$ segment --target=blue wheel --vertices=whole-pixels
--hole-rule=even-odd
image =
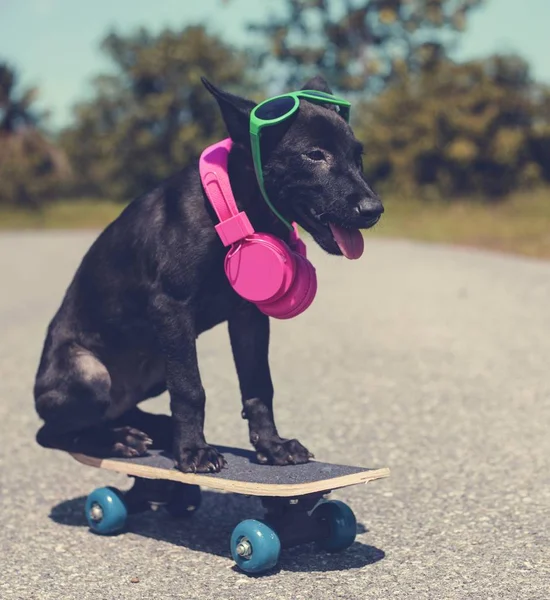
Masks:
[[[337,500],[331,500],[329,501],[320,503],[313,512],[313,516],[329,528],[327,537],[319,542],[320,546],[324,549],[331,552],[339,552],[349,547],[354,542],[356,535],[356,519],[353,512],[347,504]]]
[[[255,520],[244,520],[235,527],[232,534],[230,543],[232,556],[239,568],[248,573],[259,573],[267,571],[277,564],[281,548],[281,544],[277,534],[268,524]]]
[[[106,535],[118,532],[124,528],[128,514],[127,508],[121,493],[114,488],[108,487],[95,489],[87,498],[85,508],[85,512],[88,524],[95,533]]]

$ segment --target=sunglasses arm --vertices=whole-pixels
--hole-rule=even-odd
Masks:
[[[260,148],[260,133],[259,129],[257,133],[251,133],[251,145],[253,158],[253,162],[257,181],[262,195],[269,208],[286,227],[291,231],[293,231],[293,227],[277,210],[270,201],[264,186],[264,180],[262,170]]]

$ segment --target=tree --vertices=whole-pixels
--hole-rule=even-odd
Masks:
[[[44,115],[40,115],[32,108],[39,92],[34,87],[17,94],[17,72],[4,61],[0,66],[0,204],[8,204],[28,208],[35,208],[54,196],[61,183],[68,178],[70,171],[69,165],[63,152],[48,139],[41,127]]]
[[[217,85],[239,92],[239,86],[252,88],[246,76],[247,57],[208,33],[201,25],[177,31],[167,30],[155,36],[143,29],[127,37],[112,32],[103,40],[102,47],[113,63],[115,74],[98,76],[94,81],[95,93],[92,99],[75,108],[75,126],[64,132],[62,139],[78,174],[81,192],[110,196],[116,199],[128,199],[147,191],[165,177],[189,164],[209,144],[222,138],[226,133],[213,100],[200,81],[200,76],[205,76]]]
[[[543,153],[544,140],[548,141],[548,115],[542,114],[543,99],[550,97],[531,81],[527,63],[516,56],[493,56],[488,59],[457,64],[447,60],[415,77],[407,74],[371,102],[365,103],[357,109],[363,117],[355,129],[367,148],[366,165],[372,177],[379,182],[391,183],[392,187],[418,192],[419,186],[434,186],[442,197],[476,194],[493,197],[502,196],[515,188],[528,186],[540,181],[543,176]],[[534,151],[541,148],[539,157]]]
[[[250,29],[268,37],[268,48],[259,53],[260,64],[274,60],[285,67],[288,87],[293,88],[317,72],[324,74],[336,91],[378,93],[404,72],[414,73],[434,65],[446,56],[453,43],[456,34],[464,30],[467,14],[485,0],[285,0],[285,12],[274,16],[265,23],[252,23]]]
[[[539,166],[541,174],[545,181],[550,182],[550,87],[540,85],[536,87],[533,95],[534,115],[530,138],[529,149],[534,161]]]

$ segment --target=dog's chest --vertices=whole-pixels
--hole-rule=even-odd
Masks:
[[[230,287],[228,282],[224,279],[215,285],[211,285],[206,287],[198,298],[196,307],[197,329],[199,334],[229,319],[232,313],[241,301],[239,297]]]

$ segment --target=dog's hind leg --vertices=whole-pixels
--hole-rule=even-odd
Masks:
[[[115,423],[131,427],[141,431],[145,431],[153,441],[152,448],[166,451],[171,453],[172,449],[174,434],[174,429],[173,422],[170,416],[163,414],[155,414],[144,411],[137,407],[134,407],[116,419]]]
[[[74,346],[67,346],[54,352],[50,351],[41,364],[35,385],[35,404],[38,415],[44,420],[44,424],[38,432],[36,438],[38,443],[45,447],[102,456],[135,456],[144,454],[151,443],[149,436],[141,431],[129,426],[119,426],[106,420],[106,415],[112,406],[113,400],[111,396],[111,380],[108,370],[102,362],[90,352]]]

